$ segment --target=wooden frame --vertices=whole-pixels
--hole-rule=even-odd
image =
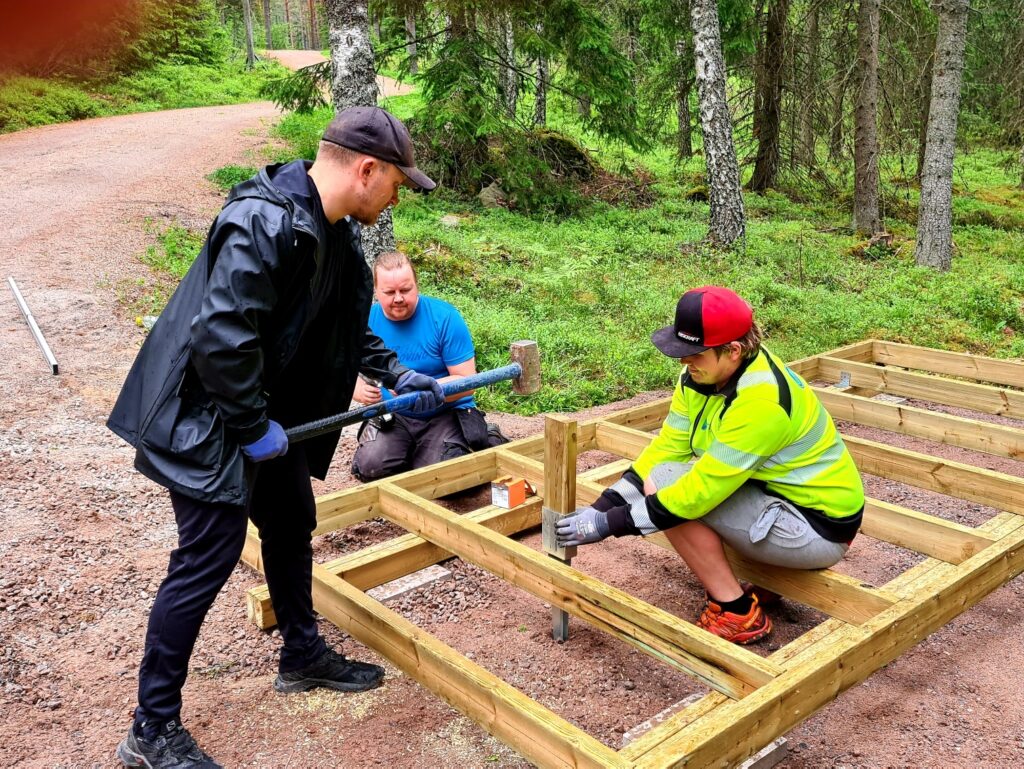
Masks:
[[[317,610],[540,767],[653,767],[730,765],[750,756],[1024,569],[1024,479],[847,435],[846,441],[861,471],[994,507],[999,513],[975,529],[878,500],[868,500],[861,534],[921,553],[926,559],[881,587],[873,587],[830,570],[802,571],[770,567],[728,554],[738,575],[828,614],[831,618],[764,659],[746,648],[729,644],[685,621],[573,569],[567,561],[518,543],[511,535],[540,525],[543,507],[555,514],[592,501],[629,466],[660,426],[670,403],[668,399],[579,423],[559,417],[547,434],[319,498],[317,535],[380,515],[407,529],[408,535],[314,567],[313,592]],[[367,596],[363,591],[454,555],[478,565],[549,603],[553,609],[583,620],[704,683],[713,691],[616,752]],[[856,393],[893,392],[998,414],[1017,415],[1024,406],[1024,364],[869,340],[790,364],[808,380],[844,383],[839,387],[817,387],[824,404],[836,418],[1005,457],[1024,458],[1024,430],[870,399]],[[526,478],[539,494],[513,510],[489,507],[458,516],[431,500],[511,473]],[[275,624],[266,586],[249,591],[249,616],[263,629]],[[601,450],[619,459],[577,475],[571,472],[578,451]],[[250,530],[243,559],[260,569],[258,537]],[[661,534],[647,540],[668,547]]]

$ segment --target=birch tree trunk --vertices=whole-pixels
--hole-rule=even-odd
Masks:
[[[694,57],[710,206],[709,240],[720,245],[730,245],[745,235],[744,209],[740,186],[738,165],[732,134],[732,125],[727,102],[725,68],[716,0],[691,0],[690,19],[694,37]]]
[[[273,45],[272,40],[272,20],[270,0],[263,0],[262,4],[263,12],[264,26],[266,46],[267,50],[272,49]]]
[[[950,270],[952,257],[952,186],[953,164],[960,98],[969,5],[969,0],[932,0],[931,5],[939,16],[932,80],[931,100],[921,190],[915,258],[917,264],[945,271]]]
[[[781,130],[782,73],[785,56],[784,43],[786,22],[789,4],[788,0],[772,0],[769,6],[764,41],[761,50],[762,55],[761,78],[755,100],[756,108],[760,113],[758,140],[758,147],[753,174],[748,187],[754,191],[762,191],[774,187],[777,181],[781,155],[780,142]]]
[[[542,127],[546,125],[546,101],[548,77],[548,62],[545,54],[541,53],[537,59],[537,75],[535,93],[535,102],[533,120],[533,125]],[[537,24],[537,35],[543,36],[544,29],[542,23]]]
[[[246,36],[246,69],[253,69],[255,62],[254,38],[251,0],[243,0],[242,4]]]
[[[878,57],[880,0],[860,0],[858,21],[857,92],[854,114],[854,158],[855,164],[853,225],[856,232],[863,235],[872,235],[882,230],[879,208],[879,181],[878,158],[879,152],[877,120]]]
[[[409,73],[412,75],[418,75],[418,58],[417,39],[415,14],[409,12],[405,18],[406,45],[406,49],[409,65]]]
[[[371,43],[367,0],[325,0],[329,32],[331,57],[334,67],[334,79],[332,85],[332,94],[335,111],[355,106],[375,106],[377,102],[377,90],[373,51]],[[371,267],[380,253],[395,250],[395,242],[391,212],[390,207],[381,214],[376,226],[362,228],[362,243],[366,260]]]
[[[513,118],[515,117],[518,98],[518,84],[515,59],[514,32],[512,13],[506,12],[500,16],[498,26],[499,42],[502,60],[499,64],[498,78],[500,87],[501,106],[507,115]]]
[[[819,28],[819,11],[818,4],[812,0],[807,19],[805,76],[804,81],[804,92],[800,100],[800,156],[804,165],[812,169],[816,164],[816,140],[814,126],[815,108],[818,85],[817,81],[818,75],[817,62],[820,39]]]

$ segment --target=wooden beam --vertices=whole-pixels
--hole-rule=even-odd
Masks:
[[[574,512],[576,504],[577,421],[561,415],[548,415],[545,420],[544,489],[544,505],[542,511],[542,547],[548,555],[562,563],[569,564],[576,553],[576,547],[560,547],[557,541],[556,524],[559,519]],[[560,607],[551,605],[552,637],[561,643],[569,639],[569,615]]]
[[[903,449],[894,448],[886,444],[844,434],[843,438],[858,468],[862,472],[906,483],[921,488],[980,503],[997,509],[1024,515],[1024,480],[1010,475]]]
[[[1024,569],[1024,535],[1019,530],[953,568],[936,591],[924,591],[894,605],[852,633],[846,630],[842,644],[829,644],[742,700],[726,702],[701,719],[697,719],[634,761],[636,769],[674,766],[684,761],[688,768],[732,765],[751,753],[754,745],[765,744],[795,726],[846,689],[864,679]]]
[[[998,359],[970,354],[945,351],[891,342],[874,340],[873,345],[873,360],[879,363],[961,377],[1019,388],[1024,387],[1024,362]]]
[[[323,564],[328,571],[364,591],[409,574],[452,557],[449,552],[413,534],[406,534],[343,556]],[[510,509],[488,506],[466,514],[465,517],[508,537],[538,526],[541,520],[541,499],[531,496],[523,505]],[[277,624],[268,588],[265,584],[247,591],[247,612],[250,620],[260,629],[267,630]]]
[[[663,611],[523,545],[463,519],[432,502],[420,499],[398,487],[383,487],[381,505],[386,515],[399,525],[548,602],[555,605],[645,652],[694,676],[712,688],[734,697],[742,696],[770,680],[778,670],[753,652],[724,641]]]
[[[986,385],[972,383],[902,370],[820,356],[818,378],[838,382],[843,373],[849,373],[853,386],[873,388],[880,391],[987,413],[1024,418],[1024,392]]]
[[[949,563],[956,564],[963,562],[991,544],[994,539],[970,527],[874,499],[867,499],[861,532],[870,537],[888,542]]]
[[[320,565],[314,563],[313,594],[322,614],[334,624],[389,660],[406,674],[423,685],[531,761],[546,766],[571,768],[582,767],[625,767],[615,752],[491,673],[361,592]]]
[[[598,449],[632,460],[636,459],[651,442],[655,436],[650,433],[626,426],[607,423],[602,423],[596,427],[596,445]]]
[[[951,445],[1015,459],[1024,459],[1024,430],[903,405],[887,403],[836,391],[830,388],[815,388],[818,398],[834,418],[936,441]]]
[[[864,362],[873,362],[873,340],[866,340],[839,347],[821,354],[832,357]],[[806,380],[817,378],[817,361],[820,355],[815,355],[790,362],[786,365]]]

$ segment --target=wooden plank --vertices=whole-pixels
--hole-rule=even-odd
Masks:
[[[861,532],[870,537],[888,542],[949,563],[958,564],[971,557],[992,543],[992,538],[972,528],[929,515],[874,499],[867,499]]]
[[[501,536],[449,512],[435,503],[420,499],[400,488],[383,487],[381,505],[386,515],[405,528],[474,564],[490,571],[509,582],[670,664],[730,696],[740,696],[767,682],[776,672],[776,668],[751,651],[726,642],[661,610],[510,539]]]
[[[897,449],[886,444],[844,434],[843,439],[861,472],[903,482],[917,487],[942,493],[1014,513],[1024,514],[1024,480],[1010,475],[903,449]]]
[[[318,564],[314,564],[313,593],[322,614],[337,626],[389,660],[407,675],[425,686],[531,761],[543,766],[570,769],[578,767],[625,767],[615,752],[491,673],[353,587]]]
[[[836,348],[821,354],[835,358],[865,362],[873,362],[873,340],[865,340]],[[817,361],[820,355],[814,355],[790,362],[787,365],[806,380],[810,380],[817,377]]]
[[[660,428],[668,414],[671,401],[671,396],[653,402],[614,413],[583,423],[584,427],[601,422],[606,422],[646,431]]]
[[[964,353],[952,352],[885,341],[874,340],[873,345],[873,361],[880,363],[956,376],[1020,388],[1024,386],[1024,362],[1000,359]]]
[[[843,373],[849,373],[853,386],[873,388],[880,391],[993,414],[1024,418],[1024,392],[1004,388],[966,382],[903,370],[821,356],[819,360],[818,378],[838,382]]]
[[[548,415],[545,420],[544,487],[544,504],[542,512],[542,545],[545,552],[562,563],[569,564],[576,553],[576,547],[562,547],[557,543],[556,526],[558,519],[575,511],[576,503],[577,421],[561,415]],[[569,639],[569,615],[560,607],[551,605],[552,637],[561,643]]]
[[[578,483],[592,484],[597,484],[603,487],[610,485],[619,479],[623,473],[632,466],[632,460],[627,459],[619,460],[597,467],[593,468],[578,475]],[[580,493],[578,488],[577,496],[579,499]]]
[[[852,634],[841,644],[831,644],[742,700],[725,702],[708,715],[686,726],[633,762],[636,767],[660,768],[684,764],[688,767],[727,766],[751,754],[755,745],[765,744],[802,721],[847,688],[864,679],[1024,569],[1024,534],[1017,530],[951,570],[940,589],[920,592],[892,606]]]
[[[364,591],[402,577],[451,557],[451,553],[413,534],[407,534],[343,556],[323,564],[328,571]],[[508,536],[536,527],[541,521],[541,499],[531,496],[523,505],[510,509],[488,506],[465,514],[466,518],[477,522],[492,530]],[[257,627],[266,630],[277,624],[267,585],[262,585],[247,591],[247,610],[249,618]]]
[[[1015,459],[1024,459],[1024,430],[982,421],[934,412],[914,407],[883,402],[839,392],[831,388],[814,388],[821,402],[834,418],[936,441],[951,445]]]
[[[649,433],[626,426],[607,423],[597,425],[596,432],[596,447],[600,450],[615,454],[634,461],[651,442],[655,436]]]

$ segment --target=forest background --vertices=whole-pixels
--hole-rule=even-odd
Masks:
[[[44,20],[22,19],[26,33],[0,46],[0,131],[109,114],[272,98],[287,110],[275,130],[278,138],[246,167],[211,168],[210,181],[226,190],[264,163],[314,155],[319,134],[336,107],[378,102],[408,122],[422,167],[442,184],[431,196],[408,195],[365,240],[369,258],[396,242],[418,265],[422,290],[458,305],[473,332],[482,369],[502,364],[510,340],[534,337],[545,354],[545,387],[541,394],[519,404],[496,388],[481,394],[484,407],[508,411],[574,410],[669,386],[676,368],[648,343],[649,332],[669,321],[680,292],[709,282],[731,286],[753,303],[771,348],[789,359],[870,337],[1011,357],[1024,357],[1024,0],[564,0],[507,2],[392,0],[81,0]],[[140,290],[122,288],[125,312],[140,319],[157,312],[196,254],[203,233],[176,223],[153,231],[154,246],[139,257],[153,266],[155,279]],[[291,75],[261,52],[283,48],[323,50],[327,62]],[[378,100],[374,71],[414,86],[409,95]]]

